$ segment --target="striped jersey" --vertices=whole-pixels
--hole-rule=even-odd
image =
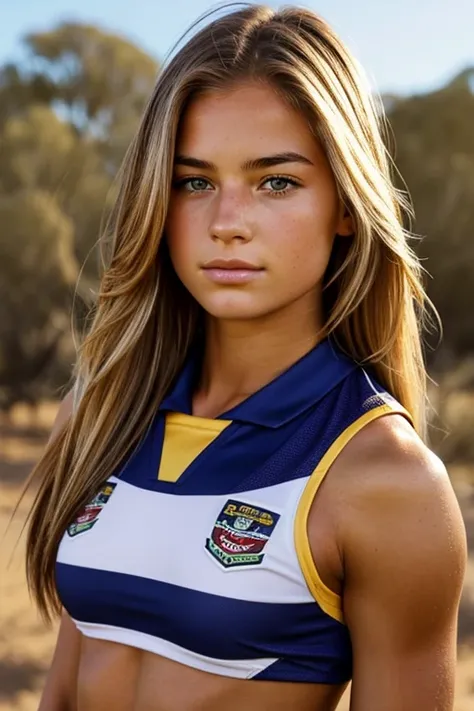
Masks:
[[[307,519],[313,499],[327,471],[346,443],[366,424],[388,413],[409,414],[360,366],[349,359],[326,339],[274,380],[240,404],[215,419],[192,416],[192,394],[198,367],[197,359],[190,356],[176,382],[160,406],[146,435],[132,456],[108,480],[67,529],[58,549],[56,581],[61,602],[83,635],[136,647],[210,673],[245,679],[338,684],[350,679],[352,663],[350,635],[344,621],[342,599],[324,584],[313,561],[307,533]]]

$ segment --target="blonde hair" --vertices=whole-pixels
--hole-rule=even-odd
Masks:
[[[324,299],[326,318],[325,330],[355,361],[370,363],[380,382],[411,412],[418,432],[424,433],[425,375],[420,336],[425,300],[419,263],[407,243],[409,235],[402,223],[411,209],[403,193],[395,189],[390,173],[393,168],[382,137],[385,126],[382,108],[377,105],[358,66],[334,31],[319,17],[308,10],[290,7],[277,11],[253,4],[219,17],[193,35],[162,70],[135,137],[124,160],[119,193],[105,237],[110,240],[110,250],[89,332],[80,346],[75,369],[74,412],[56,439],[50,443],[30,478],[40,482],[30,516],[27,546],[27,571],[30,588],[43,615],[49,619],[61,609],[55,586],[55,560],[60,539],[80,508],[93,497],[110,474],[118,469],[145,435],[158,406],[177,375],[196,334],[200,310],[171,267],[163,236],[172,179],[175,143],[181,116],[192,98],[204,91],[226,89],[234,83],[249,80],[266,82],[303,115],[328,155],[342,201],[354,219],[355,233],[352,239],[336,240],[326,277]]]

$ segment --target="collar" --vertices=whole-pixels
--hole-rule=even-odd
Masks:
[[[287,423],[314,405],[343,380],[357,367],[356,363],[343,354],[327,337],[300,359],[273,380],[239,404],[216,418],[241,422],[271,428],[277,428]],[[192,397],[199,361],[195,353],[191,353],[174,385],[159,407],[159,411],[171,411],[192,415]]]

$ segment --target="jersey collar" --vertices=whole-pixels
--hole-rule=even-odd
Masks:
[[[328,338],[319,343],[310,351],[272,381],[238,405],[222,414],[217,418],[272,428],[277,428],[287,423],[314,405],[343,380],[357,367],[356,363],[343,354]],[[174,386],[164,399],[159,409],[163,411],[173,411],[191,415],[193,389],[196,377],[197,361],[196,356],[190,355]]]

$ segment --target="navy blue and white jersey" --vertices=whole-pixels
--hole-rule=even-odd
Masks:
[[[326,339],[274,380],[240,404],[215,419],[192,416],[192,394],[199,365],[191,355],[176,382],[160,406],[148,432],[133,455],[104,485],[68,528],[59,547],[56,571],[57,588],[62,603],[83,635],[136,647],[210,673],[245,679],[338,684],[351,678],[352,659],[350,635],[344,621],[342,601],[322,580],[313,560],[307,533],[308,514],[321,482],[341,450],[367,423],[392,412],[410,416],[365,370],[340,352]]]

